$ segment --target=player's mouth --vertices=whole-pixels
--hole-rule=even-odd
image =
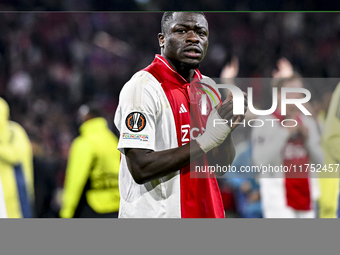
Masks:
[[[202,53],[201,54],[201,50],[197,47],[188,47],[184,50],[184,54],[186,57],[193,58],[200,58]]]

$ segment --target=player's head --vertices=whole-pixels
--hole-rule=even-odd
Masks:
[[[162,17],[161,26],[162,33],[158,35],[162,55],[173,64],[176,68],[189,69],[193,69],[198,68],[199,64],[203,59],[206,53],[208,45],[208,37],[209,33],[208,28],[208,23],[205,16],[202,12],[165,12]]]
[[[84,104],[81,106],[80,107],[78,111],[78,116],[82,123],[83,123],[88,120],[99,117],[103,117],[102,111],[101,110],[99,106],[95,103],[90,103],[88,104]]]

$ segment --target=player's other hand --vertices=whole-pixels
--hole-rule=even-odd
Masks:
[[[222,119],[228,120],[229,127],[230,126],[231,126],[231,131],[235,130],[239,125],[232,125],[232,126],[229,124],[234,123],[239,123],[243,122],[244,118],[245,118],[245,114],[244,115],[234,115],[232,112],[233,108],[233,94],[230,92],[228,95],[228,96],[222,105],[223,106],[219,105],[215,108],[219,111],[218,112]],[[247,112],[248,108],[248,104],[247,93],[243,92],[244,98],[244,113],[245,113]]]
[[[243,92],[244,98],[244,112],[245,114],[243,115],[234,115],[232,119],[232,123],[240,123],[244,121],[245,117],[245,115],[248,109],[248,97],[247,93]],[[237,125],[233,125],[231,131],[233,131],[239,126],[241,125],[235,124]]]
[[[232,95],[225,100],[222,104],[215,107],[211,112],[208,118],[206,125],[206,129],[205,133],[198,137],[196,140],[201,149],[206,153],[212,149],[220,145],[227,137],[231,131],[235,129],[239,125],[233,125],[230,128],[230,121],[237,122],[242,122],[245,116],[243,115],[233,115],[233,104]],[[244,93],[244,107],[245,113],[247,110],[247,95],[248,94]]]

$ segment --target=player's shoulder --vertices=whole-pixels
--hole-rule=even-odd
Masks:
[[[126,84],[124,85],[122,90],[123,92],[128,91],[133,91],[142,89],[153,89],[159,86],[159,83],[155,77],[150,73],[146,71],[142,70],[137,72],[136,72]]]
[[[203,75],[202,76],[201,82],[202,81],[204,83],[215,87],[216,86],[216,82],[211,78],[209,76]]]
[[[212,93],[216,93],[220,96],[221,96],[219,90],[215,81],[211,78],[205,75],[202,75],[202,78],[200,80],[201,84],[205,87],[205,89]]]
[[[133,108],[144,108],[148,104],[154,104],[155,102],[159,102],[162,88],[161,84],[159,83],[153,75],[146,71],[142,70],[133,75],[131,79],[126,83],[120,93],[119,100],[121,104],[129,105]]]

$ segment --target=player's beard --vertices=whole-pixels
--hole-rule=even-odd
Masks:
[[[180,65],[180,69],[182,70],[186,70],[197,69],[199,67],[199,63],[193,64],[195,63],[187,63],[181,62]]]

